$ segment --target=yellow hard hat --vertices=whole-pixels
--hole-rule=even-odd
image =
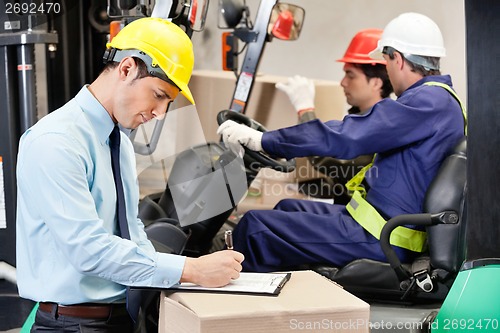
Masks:
[[[194,56],[192,43],[190,39],[182,29],[170,21],[159,18],[154,18],[148,17],[135,20],[127,25],[107,44],[107,48],[113,48],[119,50],[137,50],[145,54],[151,58],[151,65],[145,60],[148,69],[160,68],[167,78],[161,75],[159,77],[172,82],[180,89],[182,94],[194,105],[194,99],[188,87],[194,64]],[[130,55],[134,53],[123,53]],[[139,56],[143,61],[145,58]],[[108,60],[118,60],[116,58]]]

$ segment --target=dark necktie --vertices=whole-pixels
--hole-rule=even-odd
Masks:
[[[120,161],[119,157],[120,149],[120,131],[118,126],[115,126],[109,137],[109,142],[111,154],[111,162],[116,191],[117,200],[116,209],[117,221],[118,219],[119,236],[125,239],[130,239],[130,234],[127,221],[126,212],[125,200],[120,170]],[[139,290],[133,290],[129,287],[127,287],[127,310],[131,318],[136,323],[141,302],[141,295]]]
[[[110,141],[109,141],[111,153],[111,159],[113,175],[116,191],[117,201],[116,210],[118,222],[119,232],[119,236],[126,239],[130,239],[130,234],[127,221],[126,212],[125,200],[120,170],[120,160],[119,156],[120,150],[120,131],[118,126],[115,126],[111,133],[109,137]]]

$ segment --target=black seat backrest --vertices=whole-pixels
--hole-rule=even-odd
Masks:
[[[455,211],[459,217],[459,222],[456,224],[441,224],[428,227],[427,231],[431,265],[436,268],[440,268],[450,272],[458,272],[465,258],[466,244],[465,245],[466,217],[466,196],[467,192],[466,169],[467,160],[466,149],[466,139],[464,138],[456,147],[450,156],[445,159],[432,183],[429,186],[424,203],[424,211],[428,213],[437,213],[448,210]]]

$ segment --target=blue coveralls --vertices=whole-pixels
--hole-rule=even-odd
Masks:
[[[421,213],[425,192],[443,160],[464,135],[464,119],[459,104],[450,93],[440,87],[422,85],[428,81],[437,81],[451,85],[451,79],[448,75],[424,77],[406,90],[397,100],[385,99],[376,104],[369,112],[363,115],[348,115],[341,121],[334,120],[323,123],[317,119],[309,122],[278,130],[265,132],[262,139],[262,148],[269,154],[288,158],[310,156],[329,156],[346,159],[354,158],[360,155],[378,153],[373,166],[365,176],[369,187],[366,199],[386,218],[402,214]],[[364,258],[386,261],[378,240],[362,228],[349,214],[344,206],[312,201],[285,199],[278,203],[273,210],[250,211],[245,214],[234,230],[234,248],[245,255],[244,270],[262,272],[291,268],[303,264],[319,263],[342,266],[355,259]],[[395,246],[396,252],[403,262],[408,261],[414,253]]]

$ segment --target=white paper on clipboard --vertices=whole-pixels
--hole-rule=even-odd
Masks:
[[[229,284],[223,287],[213,288],[202,287],[191,283],[182,283],[178,286],[171,288],[176,290],[183,291],[217,292],[218,293],[236,293],[253,294],[274,296],[278,295],[283,287],[290,278],[292,273],[263,273],[241,272],[239,278],[230,282]]]

